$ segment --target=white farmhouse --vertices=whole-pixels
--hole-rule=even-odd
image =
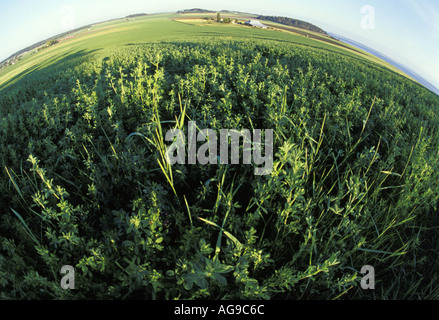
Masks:
[[[246,22],[245,23],[245,24],[250,26],[257,27],[265,29],[269,28],[267,26],[261,23],[257,20],[250,20]]]

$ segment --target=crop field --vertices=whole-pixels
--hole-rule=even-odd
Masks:
[[[40,52],[26,55],[19,63],[0,71],[0,204],[0,299],[347,299],[439,299],[439,243],[439,97],[367,53],[292,33],[221,24],[197,25],[177,20],[183,15],[163,14],[100,23]],[[169,163],[167,133],[178,131],[190,138],[189,122],[196,123],[197,132],[206,129],[219,134],[221,130],[263,130],[265,139],[272,129],[273,143],[264,145],[264,151],[273,150],[271,172],[256,175],[257,162],[234,164],[214,156],[207,164]],[[75,268],[75,290],[62,289],[60,269],[67,264]],[[374,290],[362,288],[363,266],[371,266],[375,269]],[[247,148],[239,144],[239,155],[260,149],[254,142]],[[192,151],[183,145],[185,155]]]

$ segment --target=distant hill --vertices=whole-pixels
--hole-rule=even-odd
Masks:
[[[241,13],[245,14],[246,13],[236,11],[226,10],[215,11],[204,9],[196,8],[192,8],[194,9],[188,9],[177,11],[178,14],[182,14],[199,13],[218,13],[216,12],[223,13]]]
[[[280,23],[281,24],[298,28],[319,33],[327,35],[327,33],[322,29],[308,22],[291,18],[278,16],[268,16],[260,15],[255,18],[257,19]],[[188,9],[177,11],[178,14],[210,13],[214,13],[218,12],[223,13],[238,13],[238,12],[227,10],[214,11],[198,8],[194,8],[192,9]]]
[[[192,8],[194,9],[188,9],[177,11],[178,14],[197,13],[214,13],[217,11],[213,11],[204,9],[196,8]]]
[[[291,18],[286,17],[268,16],[259,15],[256,19],[276,22],[285,25],[303,29],[320,33],[327,35],[325,31],[318,27],[310,23],[303,21]],[[9,60],[17,57],[24,53],[35,49],[45,44],[47,41],[59,39],[73,33],[86,29],[91,28],[91,25],[87,25],[55,36],[39,42],[35,44],[25,48],[15,53],[6,59],[0,62],[0,67],[6,63]],[[197,8],[187,9],[178,11],[176,12],[180,14],[209,13],[237,13],[246,14],[241,12],[227,10],[215,11],[205,9]],[[127,15],[126,18],[132,18],[149,15],[144,13],[143,13]],[[116,18],[111,20],[117,20]]]
[[[274,16],[265,16],[261,15],[256,18],[260,20],[265,20],[279,23],[285,25],[294,27],[311,31],[324,34],[327,35],[327,33],[322,29],[310,23],[304,21],[286,17]]]
[[[126,18],[133,18],[145,16],[150,15],[145,13],[140,13],[138,14],[134,14],[126,16]]]
[[[82,30],[91,28],[93,26],[91,25],[86,25],[88,26],[83,26],[57,35],[29,46],[15,53],[9,57],[4,60],[0,62],[0,65],[2,65],[7,61],[20,55],[33,50],[44,45],[45,44],[49,41],[53,40],[57,40],[64,37],[68,35]]]

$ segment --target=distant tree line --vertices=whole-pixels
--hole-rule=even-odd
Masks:
[[[54,40],[49,40],[46,42],[46,46],[48,47],[56,44],[60,41],[58,40],[56,40],[52,39]]]
[[[45,45],[38,48],[35,50],[38,52],[43,50],[60,42],[60,41],[55,39],[51,39],[51,40],[46,41]]]
[[[274,16],[265,16],[261,15],[257,17],[257,19],[270,21],[278,23],[285,25],[294,27],[307,30],[324,34],[327,34],[324,30],[310,23],[303,21],[291,18],[286,17]]]
[[[188,9],[177,11],[178,14],[197,13],[215,13],[218,11],[214,11],[203,9],[198,8],[194,8],[192,9]],[[240,12],[234,11],[226,10],[222,10],[218,12],[225,13],[238,13]]]
[[[126,16],[126,18],[133,18],[145,16],[150,15],[145,13],[140,13],[138,14],[134,14]]]
[[[44,45],[47,45],[49,41],[56,40],[62,38],[70,34],[80,31],[84,29],[88,29],[92,27],[92,25],[88,25],[86,26],[80,27],[57,35],[48,39],[41,41],[23,49],[15,53],[6,59],[1,62],[2,64],[8,60],[21,55],[27,52],[38,48]]]
[[[4,68],[5,67],[13,65],[22,59],[22,58],[21,54],[20,56],[16,56],[3,61],[3,62],[0,63],[0,69]]]
[[[206,9],[195,8],[193,9],[188,9],[177,11],[178,14],[193,13],[214,13],[215,11],[206,10]]]

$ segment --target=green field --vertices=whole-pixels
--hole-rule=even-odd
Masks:
[[[417,299],[438,299],[439,189],[439,97],[377,58],[363,51],[290,28],[264,30],[234,24],[202,23],[199,15],[162,14],[100,23],[38,53],[27,53],[19,63],[0,70],[0,157],[2,162],[0,187],[0,299]],[[254,175],[256,164],[169,164],[166,159],[167,130],[179,129],[188,134],[188,121],[195,121],[200,129],[273,130],[273,171],[267,175]],[[60,269],[66,264],[75,267],[75,290],[62,290]],[[363,290],[361,268],[366,265],[375,267],[375,290]]]
[[[346,55],[368,60],[385,66],[398,73],[394,67],[364,52],[359,54],[356,49],[348,50],[319,41],[314,41],[303,36],[291,33],[268,30],[256,29],[235,25],[228,25],[216,24],[201,26],[196,26],[186,23],[182,20],[172,20],[180,18],[198,18],[210,15],[202,14],[181,15],[171,14],[161,14],[138,18],[129,21],[123,19],[106,22],[94,25],[90,30],[86,30],[76,34],[74,38],[60,43],[37,54],[28,55],[19,63],[11,67],[0,70],[0,88],[10,83],[18,80],[29,72],[54,65],[61,60],[65,61],[74,58],[89,56],[91,53],[103,55],[123,46],[161,41],[169,41],[202,38],[207,36],[222,37],[229,39],[252,38],[277,40],[329,50]],[[270,22],[269,25],[275,26],[278,24]],[[226,17],[234,17],[234,15],[230,14]],[[241,18],[239,14],[235,16]],[[306,33],[313,33],[304,31]]]

